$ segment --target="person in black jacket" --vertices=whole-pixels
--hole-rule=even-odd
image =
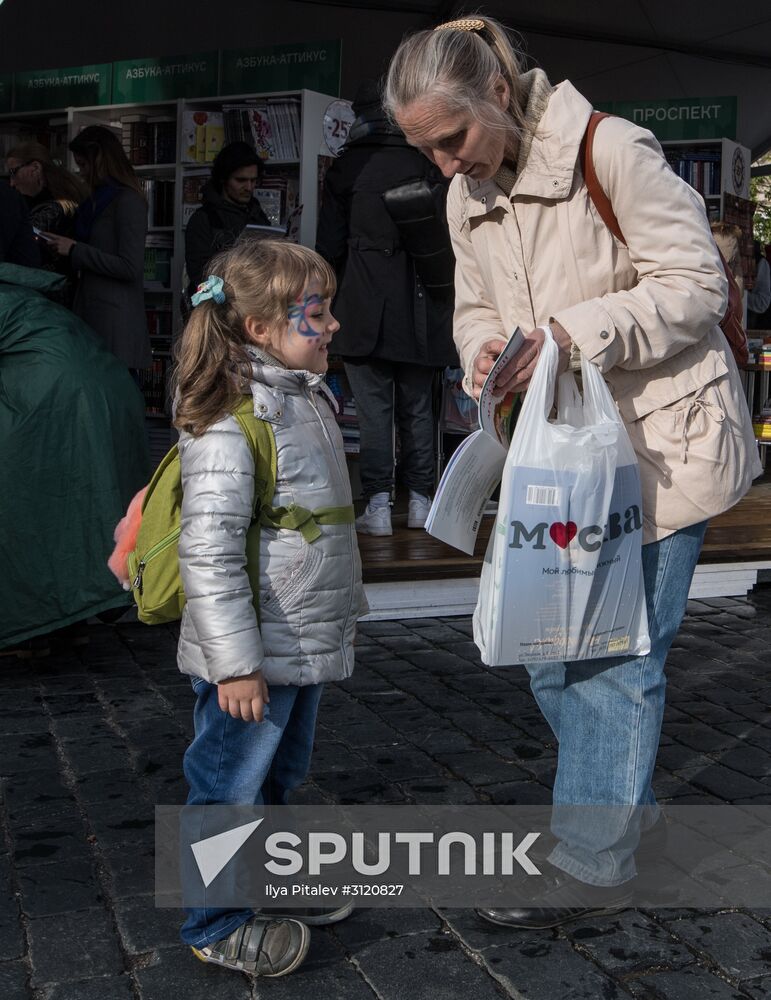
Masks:
[[[270,226],[270,222],[253,193],[261,178],[262,162],[253,148],[248,143],[237,141],[224,146],[213,161],[210,181],[204,186],[202,207],[196,210],[190,219],[185,231],[185,257],[188,280],[188,295],[192,295],[198,286],[207,276],[204,272],[207,263],[214,254],[233,245],[248,225]]]
[[[4,183],[0,183],[0,263],[5,262],[36,268],[41,266],[41,256],[40,247],[34,236],[29,210],[20,194],[13,190]]]
[[[326,173],[316,250],[336,268],[339,289],[333,309],[342,327],[333,341],[334,353],[342,356],[355,400],[360,430],[360,473],[367,509],[356,521],[358,531],[375,535],[392,534],[390,504],[394,488],[393,416],[398,424],[403,479],[409,490],[408,527],[424,527],[434,486],[435,448],[432,385],[435,368],[458,363],[452,339],[452,256],[443,212],[446,184],[440,173],[418,150],[409,146],[400,130],[388,121],[381,107],[378,85],[370,80],[360,87],[352,106],[357,115],[342,153]],[[443,288],[427,290],[426,271],[421,278],[422,260],[437,256],[449,259],[450,273]],[[421,217],[417,241],[407,238],[414,227],[397,225],[386,204],[389,193],[406,196],[406,216]],[[428,235],[425,258],[416,256],[414,242],[425,244]],[[428,214],[422,208],[426,194],[431,202]],[[418,200],[409,205],[415,191]]]

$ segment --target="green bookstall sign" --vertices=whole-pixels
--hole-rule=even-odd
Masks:
[[[0,113],[10,112],[12,108],[13,78],[13,74],[8,73],[6,74],[0,74]]]
[[[671,99],[652,101],[621,101],[596,104],[596,108],[627,119],[652,131],[659,140],[677,140],[726,138],[735,139],[737,124],[737,97],[732,97],[693,98]]]
[[[312,42],[228,51],[222,53],[220,93],[226,95],[308,89],[334,96],[339,96],[341,55],[341,40],[322,42]]]
[[[71,106],[84,106],[109,104],[111,95],[112,63],[104,63],[65,68],[18,72],[14,76],[14,90],[13,111],[29,111],[65,108]]]
[[[118,104],[170,100],[182,97],[198,97],[209,96],[217,92],[218,65],[218,51],[190,55],[124,60],[113,64],[112,102]]]

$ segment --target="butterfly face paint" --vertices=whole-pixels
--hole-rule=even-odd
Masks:
[[[323,332],[323,320],[325,309],[325,303],[323,297],[315,293],[307,295],[307,290],[289,307],[288,316],[291,329],[302,336],[313,338],[319,337]]]
[[[339,326],[329,310],[329,299],[324,296],[317,280],[312,280],[304,289],[302,293],[288,309],[288,322],[284,330],[273,332],[270,338],[270,352],[290,369],[322,373],[326,371],[328,366],[327,347]]]

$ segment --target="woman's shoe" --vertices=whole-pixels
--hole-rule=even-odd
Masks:
[[[633,881],[616,886],[594,886],[583,883],[559,870],[554,874],[545,875],[542,882],[538,881],[538,891],[533,893],[527,905],[515,907],[476,908],[477,915],[488,922],[517,929],[543,929],[552,928],[583,917],[617,913],[632,906],[633,897]]]
[[[199,948],[193,947],[192,952],[202,961],[218,965],[256,977],[275,978],[289,974],[301,965],[306,956],[310,943],[310,932],[305,924],[295,919],[275,920],[256,914],[226,937],[212,945]]]

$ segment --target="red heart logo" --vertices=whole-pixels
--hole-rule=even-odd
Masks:
[[[563,549],[567,547],[576,534],[578,529],[575,522],[570,521],[566,523],[556,522],[551,525],[549,529],[549,534],[554,543]]]

